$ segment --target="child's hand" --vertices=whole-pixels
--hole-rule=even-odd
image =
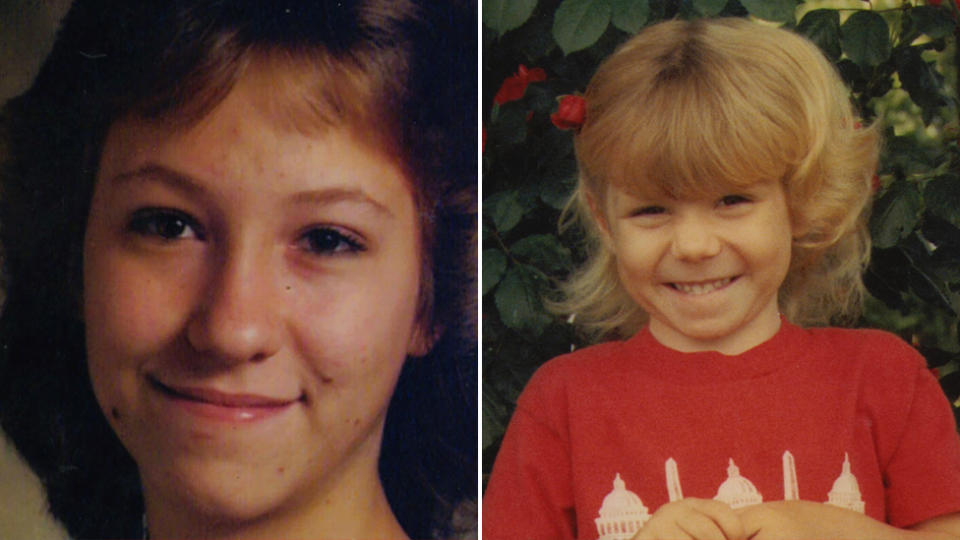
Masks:
[[[738,515],[727,504],[710,499],[687,498],[661,506],[639,532],[634,536],[632,540],[680,539],[703,540],[731,540],[745,538],[745,530]]]
[[[777,501],[746,507],[736,510],[741,520],[747,536],[752,540],[789,539],[794,540],[834,538],[857,539],[903,538],[904,532],[888,526],[860,513],[816,502],[793,500],[789,501]]]

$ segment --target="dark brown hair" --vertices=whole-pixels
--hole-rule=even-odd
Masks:
[[[412,537],[447,536],[453,507],[476,496],[476,130],[475,5],[470,2],[345,1],[167,0],[76,0],[33,87],[3,108],[0,180],[0,226],[6,299],[0,321],[0,424],[46,486],[51,509],[75,538],[137,537],[142,505],[135,466],[102,417],[94,399],[86,371],[83,323],[80,319],[82,242],[97,163],[107,129],[122,116],[137,115],[185,126],[201,118],[225,97],[248,63],[262,59],[291,66],[306,82],[302,105],[289,118],[295,129],[322,129],[327,125],[348,127],[397,159],[414,181],[424,237],[420,319],[440,337],[429,355],[406,362],[388,413],[379,468],[386,492],[402,525]]]

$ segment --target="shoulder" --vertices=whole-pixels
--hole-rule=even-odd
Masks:
[[[834,359],[852,362],[862,362],[886,373],[895,372],[904,373],[917,371],[926,367],[926,362],[916,349],[896,335],[886,331],[874,329],[852,329],[830,327],[805,329],[807,347],[814,351],[828,352]]]
[[[545,405],[544,400],[556,405],[558,400],[565,400],[572,391],[580,391],[586,386],[607,374],[619,371],[615,364],[623,363],[625,342],[613,341],[589,346],[551,359],[536,370],[524,389],[518,402],[518,407],[528,406],[539,407]]]
[[[618,341],[611,341],[588,346],[554,358],[542,365],[534,374],[528,386],[553,385],[560,384],[565,381],[582,381],[584,377],[589,378],[610,368],[610,364],[620,363],[625,357],[623,350],[626,342]]]

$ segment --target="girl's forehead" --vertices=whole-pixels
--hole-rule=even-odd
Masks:
[[[185,103],[154,117],[133,113],[119,119],[118,124],[147,124],[162,130],[172,129],[181,132],[192,131],[206,123],[229,101],[241,98],[250,111],[243,118],[243,123],[258,123],[267,129],[282,133],[292,133],[308,137],[321,137],[332,132],[347,133],[353,140],[387,160],[403,164],[393,129],[395,123],[385,118],[382,122],[375,121],[374,111],[379,110],[375,89],[359,75],[344,81],[342,70],[350,68],[331,62],[312,61],[308,58],[298,58],[285,54],[252,53],[246,57],[227,89],[204,89],[205,93],[222,93],[215,103],[198,114],[192,103]]]
[[[712,198],[754,190],[778,181],[774,179],[758,179],[742,178],[736,179],[721,177],[689,177],[683,178],[663,176],[659,176],[654,173],[639,174],[632,180],[618,179],[609,183],[609,187],[635,198],[650,200],[694,200]]]

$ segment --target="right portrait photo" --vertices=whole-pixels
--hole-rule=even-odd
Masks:
[[[949,0],[483,0],[481,117],[482,471],[481,535],[485,539],[947,539],[960,537],[960,133],[958,88],[960,3]]]

